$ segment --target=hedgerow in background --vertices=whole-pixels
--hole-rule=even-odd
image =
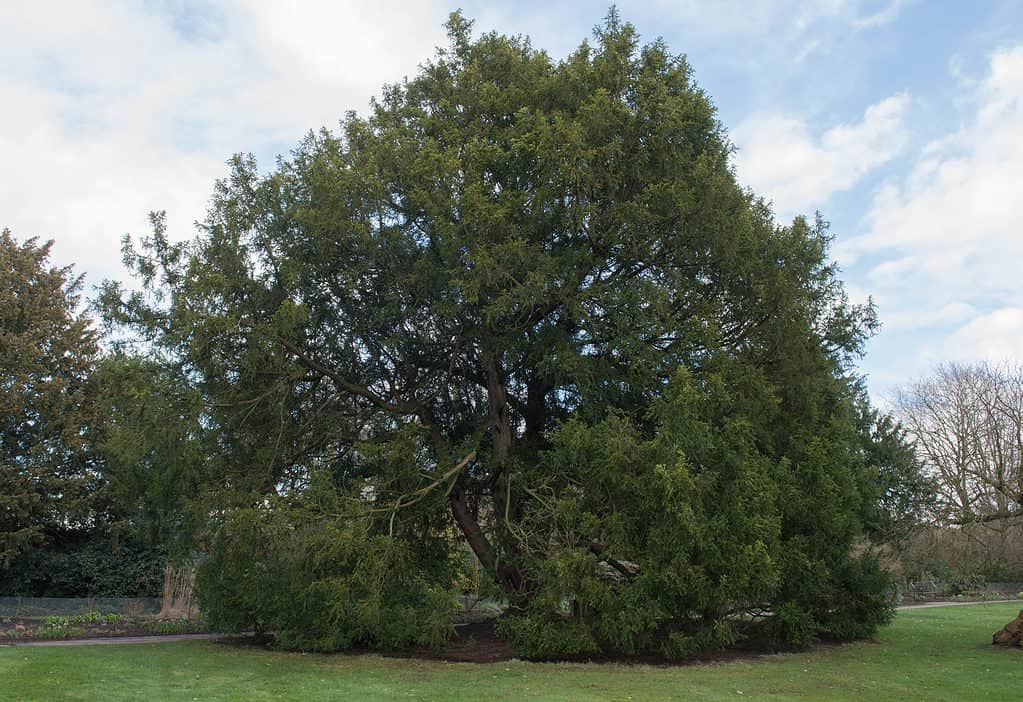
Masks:
[[[451,43],[407,82],[387,87],[367,117],[348,115],[337,132],[312,133],[270,173],[260,174],[252,158],[236,156],[194,241],[171,243],[157,214],[152,236],[124,249],[142,289],[130,295],[109,282],[101,299],[108,322],[147,348],[203,397],[200,426],[209,434],[203,514],[210,515],[210,559],[199,569],[200,598],[212,621],[235,628],[274,629],[285,646],[325,650],[361,643],[384,647],[440,640],[440,611],[461,539],[502,590],[511,608],[502,630],[523,654],[540,657],[654,650],[676,657],[731,644],[746,633],[739,621],[747,611],[776,611],[770,632],[780,644],[801,644],[822,633],[846,638],[868,634],[889,617],[885,576],[870,555],[868,536],[882,537],[884,501],[906,486],[902,470],[877,450],[851,364],[877,324],[871,306],[850,304],[828,258],[829,235],[822,219],[776,223],[768,205],[737,184],[730,163],[731,145],[684,59],[657,42],[644,46],[613,10],[594,38],[559,63],[521,38],[471,34],[471,24],[456,12],[447,24]]]
[[[160,593],[163,567],[166,560],[165,552],[126,534],[115,534],[99,529],[48,533],[46,545],[25,551],[9,562],[6,568],[0,569],[0,596],[77,598],[86,597],[157,597]]]

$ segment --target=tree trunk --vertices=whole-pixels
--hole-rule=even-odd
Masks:
[[[546,395],[553,387],[546,378],[534,376],[527,382],[527,396],[525,410],[525,442],[531,449],[538,449],[544,447],[544,433],[547,421],[547,412]]]
[[[487,353],[488,404],[489,408],[496,470],[502,471],[508,457],[512,442],[512,435],[508,407],[507,393],[504,383],[503,363],[498,353]]]
[[[513,598],[520,596],[523,589],[523,579],[518,569],[510,564],[500,564],[494,549],[470,509],[465,493],[459,486],[450,492],[449,501],[454,519],[483,568],[492,574],[508,595]]]
[[[514,512],[511,502],[510,479],[508,460],[513,440],[502,361],[499,353],[488,352],[485,356],[487,378],[489,414],[494,463],[490,481],[493,492],[493,516],[503,552],[517,554],[517,544],[506,522]],[[514,563],[501,560],[498,551],[485,535],[476,517],[470,508],[464,489],[459,484],[449,494],[449,502],[454,519],[483,568],[492,575],[508,596],[514,606],[521,602],[526,595],[527,588],[521,572]]]
[[[1023,645],[1023,609],[1016,618],[993,635],[992,643],[995,645],[1010,646],[1019,646]]]
[[[168,563],[164,569],[164,575],[161,610],[157,617],[164,619],[171,618],[180,619],[191,619],[194,613],[192,599],[195,577],[195,568],[191,566],[174,566]]]
[[[488,353],[487,358],[488,398],[494,455],[494,463],[492,479],[494,517],[501,546],[507,554],[515,555],[519,554],[518,541],[510,529],[509,522],[514,519],[517,512],[511,489],[511,474],[508,460],[513,440],[502,359],[498,353]]]

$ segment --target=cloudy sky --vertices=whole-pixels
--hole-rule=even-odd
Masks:
[[[772,200],[779,218],[820,210],[832,224],[836,259],[853,298],[873,296],[884,326],[861,365],[876,399],[945,359],[1023,360],[1023,4],[1016,0],[803,0],[649,0],[617,4],[646,40],[662,36],[673,50],[687,54],[701,86],[712,96],[735,145],[739,179]],[[145,233],[147,212],[165,208],[173,236],[188,237],[231,153],[252,151],[267,167],[312,128],[335,125],[345,110],[363,111],[381,85],[412,74],[444,39],[442,24],[456,3],[362,1],[152,0],[0,1],[0,224],[21,238],[55,239],[54,259],[87,273],[89,283],[120,276],[119,238],[125,233]],[[570,52],[606,14],[608,3],[462,0],[460,5],[479,29],[526,34],[557,58]]]

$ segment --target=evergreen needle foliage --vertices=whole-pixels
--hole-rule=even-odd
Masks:
[[[867,530],[880,530],[885,467],[870,460],[871,418],[850,367],[876,323],[872,307],[850,304],[828,258],[829,234],[821,218],[777,224],[768,205],[738,185],[730,165],[731,145],[686,62],[658,41],[641,47],[635,31],[612,11],[591,42],[557,62],[519,37],[471,34],[471,23],[456,12],[447,24],[450,43],[411,80],[388,86],[367,117],[347,115],[337,132],[312,133],[270,173],[261,175],[251,157],[236,156],[194,241],[170,243],[156,214],[152,236],[124,249],[143,289],[130,295],[109,283],[101,299],[107,319],[202,399],[192,435],[205,444],[200,513],[211,519],[198,592],[213,626],[272,629],[285,646],[326,650],[361,644],[385,647],[441,641],[462,552],[471,551],[511,605],[501,629],[526,657],[584,655],[602,648],[683,657],[701,648],[729,646],[748,632],[749,612],[773,612],[763,630],[785,645],[800,645],[821,634],[850,638],[869,634],[889,617],[885,576],[863,542]]]
[[[89,386],[91,372],[98,354],[96,334],[78,308],[81,279],[68,268],[52,267],[49,262],[50,243],[41,243],[32,239],[19,243],[7,229],[0,233],[0,579],[13,559],[46,543],[57,532],[91,527],[104,518],[104,511],[97,501],[103,485],[94,444],[97,420]]]

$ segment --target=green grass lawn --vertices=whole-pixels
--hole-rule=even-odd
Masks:
[[[580,664],[538,664],[518,662],[483,665],[351,656],[300,655],[236,648],[204,641],[131,646],[90,646],[59,648],[0,648],[0,697],[4,700],[157,700],[161,701],[294,700],[574,700],[732,700],[743,699],[804,700],[961,700],[1018,699],[1023,681],[1023,651],[990,647],[990,635],[1016,615],[1019,604],[987,604],[971,606],[903,611],[876,641],[821,649],[812,653],[769,656],[744,662],[666,668]]]

